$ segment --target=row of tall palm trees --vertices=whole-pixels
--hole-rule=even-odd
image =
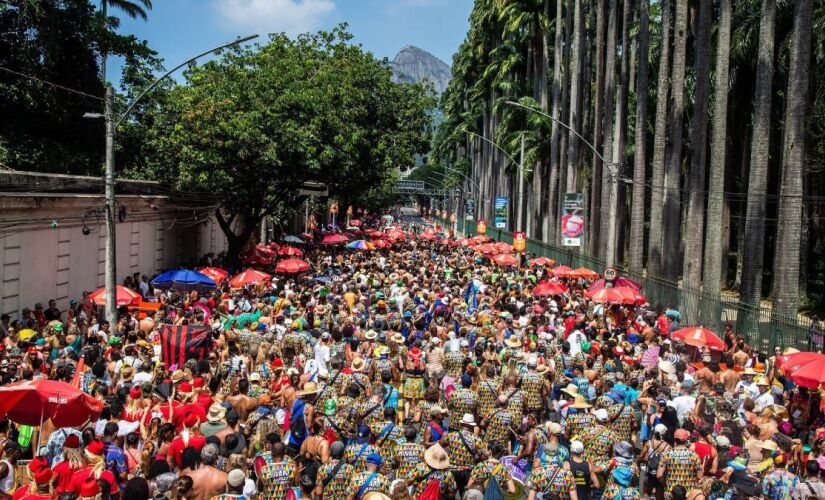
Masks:
[[[818,234],[821,201],[816,156],[825,143],[816,122],[824,106],[825,88],[816,76],[825,56],[825,6],[806,0],[477,0],[471,13],[468,34],[453,59],[453,77],[441,100],[444,118],[438,130],[431,162],[447,166],[448,177],[476,200],[480,216],[490,219],[495,196],[518,197],[518,153],[524,136],[524,213],[515,214],[517,203],[511,203],[511,221],[520,216],[528,236],[559,245],[561,204],[565,193],[583,192],[588,206],[587,232],[582,251],[629,267],[717,297],[723,288],[738,287],[743,303],[756,305],[769,294],[776,314],[795,315],[810,283],[819,283],[810,259],[820,249],[810,236]],[[538,113],[507,103],[514,100]]]

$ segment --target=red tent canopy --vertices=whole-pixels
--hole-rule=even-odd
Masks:
[[[217,283],[221,282],[229,276],[229,272],[219,268],[213,267],[207,267],[196,270],[205,275]]]
[[[103,408],[103,403],[69,384],[64,382],[51,380],[36,380],[13,383],[0,387],[0,417],[6,416],[15,423],[32,426],[38,426],[47,419],[51,419],[56,427],[78,427],[89,421],[95,421],[99,416]]]
[[[133,304],[138,304],[142,298],[138,293],[119,285],[116,288],[116,306],[123,306]],[[89,298],[99,305],[106,305],[105,287],[97,290],[90,295]]]
[[[570,275],[576,277],[586,279],[598,279],[600,275],[596,272],[587,268],[582,267],[575,269]]]
[[[276,266],[276,271],[283,273],[295,273],[304,272],[309,270],[309,264],[301,259],[286,259],[279,262]]]
[[[532,289],[532,294],[535,296],[548,296],[560,294],[565,292],[569,289],[563,285],[559,283],[553,282],[541,282]]]
[[[304,252],[296,247],[290,246],[284,246],[278,251],[278,255],[285,256],[303,256]]]
[[[238,288],[251,284],[259,284],[267,281],[271,279],[271,275],[257,270],[247,270],[233,277],[229,282],[231,287]]]

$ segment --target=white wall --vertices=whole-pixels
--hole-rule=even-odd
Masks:
[[[25,307],[32,308],[37,301],[46,305],[49,299],[56,298],[59,308],[66,309],[70,299],[79,299],[84,291],[93,291],[104,285],[105,225],[95,217],[87,218],[84,223],[93,231],[88,235],[82,235],[82,221],[70,219],[53,229],[47,219],[66,217],[100,206],[101,198],[59,194],[46,200],[16,196],[0,196],[0,223],[4,228],[0,234],[0,311],[15,316]],[[116,225],[116,259],[118,284],[135,271],[150,275],[209,252],[218,253],[226,249],[226,239],[212,217],[205,223],[192,224],[190,210],[177,214],[159,213],[153,218],[148,197],[126,197],[121,201],[130,213],[141,214]],[[25,218],[30,218],[30,223],[20,224]]]

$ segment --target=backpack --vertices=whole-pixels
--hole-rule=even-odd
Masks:
[[[418,497],[417,500],[440,500],[440,481],[436,479],[431,479],[423,491]]]
[[[493,476],[491,476],[488,481],[487,485],[485,489],[483,498],[486,500],[504,500],[503,492],[499,484],[497,479]]]
[[[659,466],[662,456],[662,452],[657,449],[664,443],[661,441],[658,446],[650,451],[648,455],[648,471],[655,476]]]

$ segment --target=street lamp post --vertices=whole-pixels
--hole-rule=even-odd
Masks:
[[[608,162],[591,143],[578,132],[565,123],[538,109],[513,101],[505,101],[505,104],[522,108],[541,115],[561,126],[573,134],[587,146],[602,162],[609,170],[610,187],[608,205],[609,209],[608,214],[609,219],[607,241],[607,254],[605,257],[606,267],[613,267],[615,263],[616,246],[617,218],[618,178],[620,163],[616,162]]]
[[[223,49],[243,43],[258,37],[258,35],[251,35],[222,45],[201,53],[181,63],[158,78],[141,92],[128,106],[115,122],[114,117],[114,90],[110,84],[106,84],[104,114],[96,113],[84,113],[83,118],[104,118],[106,131],[105,136],[105,214],[107,230],[105,248],[105,275],[104,282],[106,305],[106,319],[113,328],[117,321],[116,288],[116,262],[115,189],[114,138],[116,129],[127,117],[140,100],[163,80],[179,69],[204,56]]]

